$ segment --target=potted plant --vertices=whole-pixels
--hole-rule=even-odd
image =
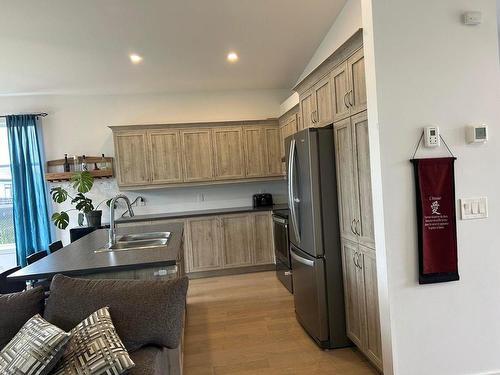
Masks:
[[[60,186],[52,188],[50,192],[53,201],[59,204],[65,202],[68,198],[71,199],[71,204],[75,205],[75,208],[54,213],[51,218],[55,225],[60,229],[66,229],[69,223],[69,217],[68,212],[76,210],[79,211],[78,220],[79,225],[83,225],[83,217],[85,216],[88,226],[95,227],[101,226],[102,210],[97,210],[105,201],[108,206],[111,200],[104,200],[94,207],[92,199],[84,195],[92,189],[94,181],[93,177],[89,171],[82,171],[80,172],[75,172],[70,180],[72,184],[72,186],[77,192],[76,196],[71,196],[66,189]]]

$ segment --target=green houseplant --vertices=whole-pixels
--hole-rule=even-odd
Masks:
[[[111,200],[104,200],[94,207],[93,200],[85,195],[93,188],[94,179],[90,172],[86,171],[82,171],[80,172],[75,172],[70,180],[72,186],[77,192],[76,196],[71,196],[66,189],[60,186],[52,188],[50,192],[53,201],[60,204],[64,202],[69,198],[74,206],[74,208],[54,213],[51,218],[57,228],[62,229],[66,229],[69,224],[69,217],[68,212],[73,211],[79,211],[78,220],[79,225],[83,225],[83,217],[85,216],[88,226],[101,226],[101,221],[102,211],[97,209],[104,201],[108,206]]]

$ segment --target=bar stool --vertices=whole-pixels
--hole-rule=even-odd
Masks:
[[[56,241],[50,244],[49,247],[50,253],[51,253],[55,252],[64,247],[63,246],[62,241],[58,240],[60,241]]]

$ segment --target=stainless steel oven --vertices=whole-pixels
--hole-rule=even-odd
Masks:
[[[273,227],[276,262],[276,273],[278,278],[282,283],[291,293],[293,292],[291,263],[289,238],[288,223],[288,210],[275,210],[272,215],[273,221]]]

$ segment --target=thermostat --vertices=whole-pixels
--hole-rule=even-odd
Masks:
[[[424,131],[425,137],[425,146],[428,147],[439,147],[440,145],[440,140],[439,127],[434,126],[430,126],[425,128],[425,133]]]
[[[488,130],[487,125],[483,124],[481,125],[472,125],[467,127],[467,133],[466,135],[468,144],[469,143],[486,143],[488,140]]]

